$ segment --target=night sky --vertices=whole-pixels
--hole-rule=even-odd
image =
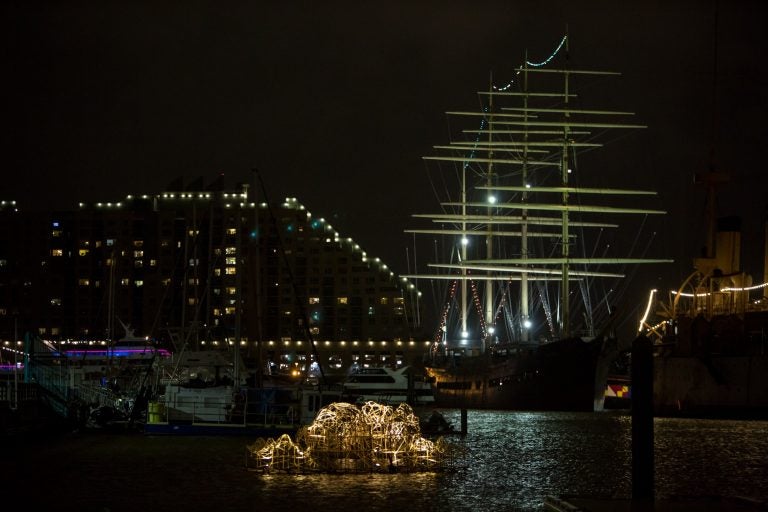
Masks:
[[[372,256],[380,256],[397,273],[405,273],[411,214],[437,210],[422,156],[434,153],[430,146],[449,142],[445,111],[478,106],[476,91],[487,89],[491,73],[498,84],[507,83],[527,51],[531,61],[547,58],[568,29],[573,66],[622,72],[601,98],[607,107],[636,112],[636,121],[649,127],[617,141],[607,152],[617,187],[625,184],[659,190],[660,198],[651,205],[670,211],[656,239],[654,255],[676,258],[677,263],[656,269],[652,278],[667,288],[687,275],[702,244],[703,190],[693,186],[693,173],[712,169],[730,172],[733,180],[722,192],[719,214],[744,217],[744,265],[762,283],[762,223],[766,207],[765,124],[768,90],[764,65],[768,47],[766,2],[744,1],[577,1],[199,2],[43,2],[26,0],[3,2],[3,176],[2,199],[16,199],[21,208],[72,208],[80,201],[118,201],[130,193],[159,193],[178,177],[211,181],[222,171],[228,184],[253,181],[252,167],[259,169],[271,201],[294,195],[316,215],[327,217],[343,237],[352,237]]]

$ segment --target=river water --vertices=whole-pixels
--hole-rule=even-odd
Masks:
[[[468,435],[449,439],[466,447],[466,454],[455,471],[443,473],[399,474],[293,475],[263,474],[246,469],[246,445],[254,440],[236,437],[155,437],[136,434],[67,434],[3,440],[3,455],[0,476],[5,502],[16,500],[31,510],[126,511],[335,511],[344,510],[421,511],[542,510],[545,495],[582,495],[625,498],[631,496],[631,417],[624,413],[539,413],[484,411],[468,411]],[[655,453],[655,488],[657,498],[712,496],[748,496],[768,502],[768,422],[655,418],[654,423]],[[456,427],[460,424],[459,410],[446,410],[443,415]]]

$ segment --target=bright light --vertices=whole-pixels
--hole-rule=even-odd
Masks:
[[[462,237],[461,242],[461,244],[465,246],[469,244],[469,239],[466,237]]]
[[[496,197],[492,195],[489,195],[488,198],[488,202],[491,204],[495,204],[496,202]]]
[[[530,329],[532,325],[531,321],[529,319],[525,319],[527,320],[524,320],[523,325],[525,329]]]
[[[489,327],[488,330],[489,334],[494,334],[495,332],[495,327]]]
[[[640,322],[638,332],[642,332],[644,326],[650,311],[651,307],[653,303],[653,297],[657,291],[656,289],[652,289],[649,294],[648,301],[643,317]]]
[[[467,339],[469,336],[469,332],[465,330],[461,332],[461,338],[463,339]]]

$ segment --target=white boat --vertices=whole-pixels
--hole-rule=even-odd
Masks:
[[[248,385],[240,368],[236,371],[235,367],[241,363],[237,353],[234,357],[226,352],[211,350],[182,354],[175,363],[170,360],[158,384],[154,399],[150,401],[144,432],[148,434],[239,435],[276,437],[284,433],[294,434],[300,426],[311,423],[319,410],[329,403],[340,399],[341,389],[298,383],[294,384],[266,381],[257,386]]]
[[[413,371],[412,367],[406,366],[399,369],[394,369],[387,367],[361,368],[354,368],[342,385],[342,396],[345,400],[355,403],[364,403],[368,401],[373,401],[390,405],[402,403],[407,403],[413,406],[421,406],[433,404],[434,398],[430,384],[426,382],[421,374]]]

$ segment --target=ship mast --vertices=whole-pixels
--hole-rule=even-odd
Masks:
[[[489,188],[493,186],[493,175],[494,171],[493,164],[493,147],[492,143],[494,139],[493,131],[494,119],[493,95],[490,93],[488,110],[489,114],[489,120],[488,141],[490,149],[488,153],[489,159],[487,168],[486,183]],[[494,283],[492,279],[493,272],[488,269],[485,289],[485,323],[486,329],[494,323],[494,305],[493,301],[494,295]],[[486,237],[486,251],[487,259],[493,259],[493,224],[489,222]],[[488,204],[487,211],[489,219],[492,219],[494,215],[493,202],[487,197]],[[481,352],[484,352],[486,347],[486,338],[489,334],[480,332],[482,341]],[[489,87],[489,91],[493,92],[493,76],[491,72]],[[488,194],[494,194],[490,190]]]
[[[569,224],[569,212],[567,207],[569,203],[568,181],[569,169],[568,157],[569,125],[564,121],[562,140],[561,180],[563,189],[562,196],[562,203],[564,207],[562,214],[562,238],[561,243],[563,260],[562,264],[560,308],[561,315],[560,332],[561,337],[566,338],[570,336],[570,312],[569,299],[570,295],[569,278],[570,235]],[[564,111],[564,120],[567,121],[569,117],[568,105],[569,95],[569,74],[567,69],[564,74],[564,87],[563,102],[565,106]],[[568,53],[568,42],[566,38],[566,60]]]
[[[521,273],[520,292],[520,314],[521,318],[520,327],[520,341],[526,344],[529,340],[529,293],[528,272]],[[522,209],[521,214],[521,247],[520,251],[523,262],[523,266],[526,266],[525,261],[528,257],[528,224],[527,219],[528,213],[528,209]],[[528,168],[527,164],[528,156],[528,136],[527,129],[523,135],[523,162],[521,170],[521,186],[524,188],[527,186],[528,174]],[[525,57],[525,61],[523,65],[523,93],[528,93],[528,77],[527,70],[528,54],[526,49]],[[528,95],[523,95],[523,105],[524,109],[523,118],[524,122],[528,122]],[[524,204],[527,200],[527,194],[524,189],[521,194],[521,202]]]
[[[618,218],[630,215],[661,215],[667,212],[625,204],[628,196],[656,196],[654,191],[579,186],[572,171],[572,157],[569,153],[603,147],[593,132],[646,128],[644,125],[612,121],[633,116],[632,112],[574,108],[574,85],[580,76],[594,78],[620,75],[615,72],[546,67],[557,52],[542,63],[525,62],[514,70],[521,81],[517,92],[493,87],[477,94],[489,96],[484,108],[468,111],[451,111],[448,115],[473,118],[479,121],[479,129],[462,129],[463,139],[433,147],[439,152],[422,159],[460,165],[461,196],[458,202],[442,202],[441,207],[457,213],[413,214],[439,225],[430,229],[409,229],[405,232],[462,237],[459,263],[428,263],[434,272],[403,276],[407,278],[461,280],[461,335],[467,335],[470,308],[467,287],[474,276],[482,274],[486,282],[484,311],[480,312],[489,336],[479,338],[490,341],[495,320],[493,281],[520,282],[518,312],[511,336],[523,343],[530,342],[536,330],[528,325],[534,313],[531,309],[531,285],[537,281],[541,294],[541,305],[551,338],[574,336],[577,326],[571,324],[577,313],[570,303],[571,281],[599,278],[623,278],[623,273],[605,269],[609,266],[672,262],[668,259],[589,256],[576,252],[576,243],[583,247],[582,232],[618,228]],[[482,237],[487,247],[478,260],[468,259],[467,237]],[[547,301],[548,282],[559,282],[557,315]],[[591,327],[593,314],[588,287],[582,287],[586,325]],[[561,246],[552,252],[530,251],[534,243],[551,241]],[[497,254],[510,238],[519,240],[513,255]],[[487,193],[483,200],[473,200],[469,188]],[[480,183],[469,183],[473,175],[481,176]],[[590,218],[599,215],[610,222],[601,222]],[[567,37],[560,44],[568,53]]]

